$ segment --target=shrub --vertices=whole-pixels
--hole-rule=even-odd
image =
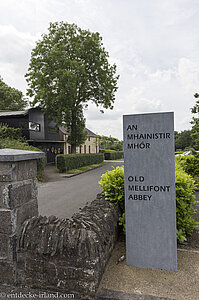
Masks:
[[[104,152],[104,156],[106,160],[111,160],[120,159],[124,157],[124,152],[122,151],[117,151],[111,150],[113,151],[106,151]]]
[[[192,218],[193,214],[196,213],[195,207],[197,203],[193,194],[194,188],[195,188],[194,181],[191,176],[186,173],[178,163],[176,165],[176,173],[175,177],[176,183],[176,208],[177,230],[177,239],[181,242],[186,240],[186,235],[192,233],[193,229],[198,226],[197,222]],[[124,201],[125,203],[124,190],[124,167],[122,166],[107,172],[103,174],[99,183],[103,190],[106,199],[116,204],[118,204],[121,209],[121,214],[119,218],[119,224],[123,226],[123,230],[125,231],[125,208]]]
[[[104,155],[101,153],[97,153],[95,154],[72,154],[62,155],[64,154],[57,155],[56,160],[56,165],[57,169],[61,172],[65,172],[72,169],[77,169],[84,166],[101,163],[104,159]]]
[[[21,128],[16,128],[8,127],[8,125],[6,124],[0,123],[0,139],[8,139],[6,138],[17,140],[18,138],[18,140],[22,139],[22,133]]]
[[[6,148],[13,149],[17,149],[31,151],[36,151],[43,152],[40,149],[32,146],[29,146],[27,142],[25,141],[18,140],[6,138],[7,139],[1,139],[0,137],[0,149]],[[41,181],[43,180],[42,175],[46,162],[46,157],[37,159],[37,178],[40,182]]]
[[[124,202],[125,204],[124,185],[124,168],[119,166],[115,168],[113,166],[113,170],[107,172],[101,176],[101,180],[99,181],[100,185],[103,190],[106,200],[107,200],[116,204],[121,208],[122,214],[124,211],[125,207]]]
[[[187,172],[189,175],[194,176],[199,176],[199,157],[192,155],[188,155],[184,156],[177,156],[176,158],[176,162],[180,164],[186,173]]]
[[[194,228],[198,227],[198,223],[192,218],[194,214],[195,214],[197,209],[196,210],[197,200],[196,202],[195,197],[193,194],[195,187],[194,181],[192,177],[184,171],[181,165],[177,162],[176,165],[175,179],[176,191],[176,208],[177,230],[177,236],[178,240],[182,242],[186,240],[186,235],[192,233]]]

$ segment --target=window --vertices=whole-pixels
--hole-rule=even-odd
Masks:
[[[40,132],[40,124],[39,123],[31,122],[30,120],[29,125],[29,130],[36,131],[36,132]]]

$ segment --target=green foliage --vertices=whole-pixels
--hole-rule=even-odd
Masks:
[[[95,154],[72,154],[62,155],[64,154],[57,155],[56,160],[56,165],[57,169],[61,172],[67,172],[68,170],[77,169],[84,166],[101,163],[104,159],[104,155],[101,153],[97,153]]]
[[[123,213],[125,208],[124,204],[125,200],[124,191],[124,168],[118,166],[112,170],[107,172],[101,176],[101,181],[100,179],[99,183],[104,193],[106,200],[107,200],[116,204],[118,204]]]
[[[185,172],[194,177],[195,176],[199,176],[199,157],[192,155],[180,156],[180,155],[176,157],[176,161],[181,165]]]
[[[8,138],[13,139],[22,139],[22,135],[21,135],[22,133],[21,128],[15,128],[9,127],[7,126],[9,125],[0,123],[0,139]]]
[[[193,232],[194,228],[198,228],[198,223],[193,219],[193,215],[196,213],[196,209],[197,201],[195,200],[195,196],[193,195],[194,187],[195,189],[194,181],[191,176],[186,173],[182,168],[178,162],[176,165],[175,179],[176,191],[176,208],[177,230],[177,237],[178,241],[182,242],[186,240],[186,238],[187,234],[191,234]]]
[[[6,148],[13,149],[17,149],[31,151],[38,151],[43,152],[40,149],[32,146],[29,146],[27,142],[25,141],[13,139],[7,138],[0,138],[0,149]],[[37,179],[40,181],[42,181],[42,175],[45,165],[46,161],[45,158],[39,158],[41,159],[37,159]]]
[[[105,160],[113,160],[120,159],[124,157],[124,152],[122,151],[105,151],[104,154]]]
[[[0,76],[0,110],[23,110],[27,105],[27,101],[28,100],[24,99],[22,92],[16,89],[9,86],[5,83],[4,83],[2,78]]]
[[[192,132],[193,146],[195,150],[199,150],[199,100],[197,100],[195,105],[194,106],[191,110],[194,116],[193,117],[191,122],[190,122],[192,125]],[[194,96],[195,98],[199,98],[199,94],[197,92]]]
[[[124,232],[126,231],[125,215],[125,213],[124,213],[119,217],[119,221],[118,224],[122,227]]]
[[[192,147],[193,143],[192,132],[191,130],[186,130],[179,132],[175,131],[175,150],[180,149],[184,150],[184,149]]]
[[[176,207],[177,229],[177,239],[181,242],[186,240],[186,235],[191,234],[194,228],[198,227],[197,223],[192,217],[196,211],[195,207],[197,203],[193,194],[194,188],[195,188],[194,181],[191,176],[186,173],[182,168],[179,163],[176,163],[176,173],[175,177],[176,183]],[[124,167],[122,166],[107,172],[103,174],[99,183],[102,188],[104,193],[107,200],[119,205],[121,211],[121,215],[119,219],[119,224],[123,226],[123,230],[125,231],[125,208],[124,201],[125,203],[124,190]]]
[[[85,134],[83,130],[85,126],[85,120],[83,115],[83,111],[88,105],[89,100],[103,108],[113,108],[117,86],[116,66],[109,64],[108,59],[109,55],[105,50],[102,43],[102,39],[98,33],[92,33],[87,30],[83,30],[75,25],[61,22],[50,23],[49,32],[43,35],[41,40],[37,42],[36,47],[32,50],[31,59],[28,72],[26,78],[29,86],[28,95],[34,98],[32,105],[38,105],[45,111],[50,118],[55,120],[59,126],[64,122],[65,126],[70,134],[69,140],[72,147],[72,152],[75,152],[77,146],[81,145],[85,139]]]
[[[108,150],[123,151],[123,141],[119,141],[119,140],[110,136],[111,137],[104,136],[100,136],[99,139],[100,143],[100,147],[101,151],[103,149]]]

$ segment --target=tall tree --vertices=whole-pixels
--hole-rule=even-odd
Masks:
[[[27,105],[27,101],[23,96],[22,92],[18,90],[7,85],[0,76],[0,110],[23,110]]]
[[[32,51],[29,69],[26,77],[29,87],[27,94],[34,98],[31,104],[41,107],[52,118],[60,125],[64,123],[70,133],[69,141],[71,144],[73,154],[76,150],[76,147],[82,144],[85,139],[85,134],[83,130],[85,126],[84,110],[88,105],[89,100],[102,108],[109,109],[113,109],[113,105],[115,98],[115,93],[117,90],[117,83],[118,77],[116,74],[116,64],[110,65],[108,61],[109,54],[105,51],[102,43],[102,39],[98,33],[92,33],[87,30],[83,30],[75,25],[61,22],[57,23],[50,23],[48,34],[44,34],[41,40],[37,42],[36,46]]]
[[[100,149],[106,149],[110,150],[123,151],[123,141],[120,141],[116,138],[104,136],[100,136],[99,138],[100,144]]]
[[[184,149],[192,146],[193,142],[192,135],[192,131],[190,130],[186,130],[179,132],[175,131],[175,147],[176,151],[178,149],[184,150]]]
[[[196,102],[194,106],[191,110],[194,115],[191,122],[192,126],[192,131],[193,145],[195,149],[195,150],[199,150],[199,99],[197,100],[196,101]],[[199,94],[197,92],[194,96],[195,98],[199,98]]]

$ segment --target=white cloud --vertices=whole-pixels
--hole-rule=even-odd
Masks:
[[[75,23],[79,26],[92,31],[98,31],[103,38],[105,49],[110,53],[110,62],[117,64],[120,79],[118,83],[119,87],[113,111],[106,110],[104,114],[100,114],[99,109],[93,105],[89,105],[89,109],[86,113],[88,127],[99,134],[110,135],[122,138],[122,114],[164,111],[175,111],[176,130],[182,130],[190,127],[191,114],[190,109],[193,105],[195,100],[193,94],[199,91],[199,61],[198,57],[199,41],[198,29],[199,23],[198,15],[199,7],[199,2],[195,0],[169,0],[165,1],[151,0],[124,0],[73,0],[7,0],[0,2],[0,74],[7,83],[24,91],[26,86],[24,76],[28,67],[31,50],[42,33],[46,32],[50,22],[60,21]]]
[[[0,74],[3,78],[6,83],[17,88],[22,89],[25,93],[25,85],[26,85],[24,77],[25,73],[26,73],[30,57],[30,53],[35,43],[36,37],[28,33],[24,33],[16,30],[16,28],[11,25],[0,25],[0,39],[1,43],[0,52]]]

